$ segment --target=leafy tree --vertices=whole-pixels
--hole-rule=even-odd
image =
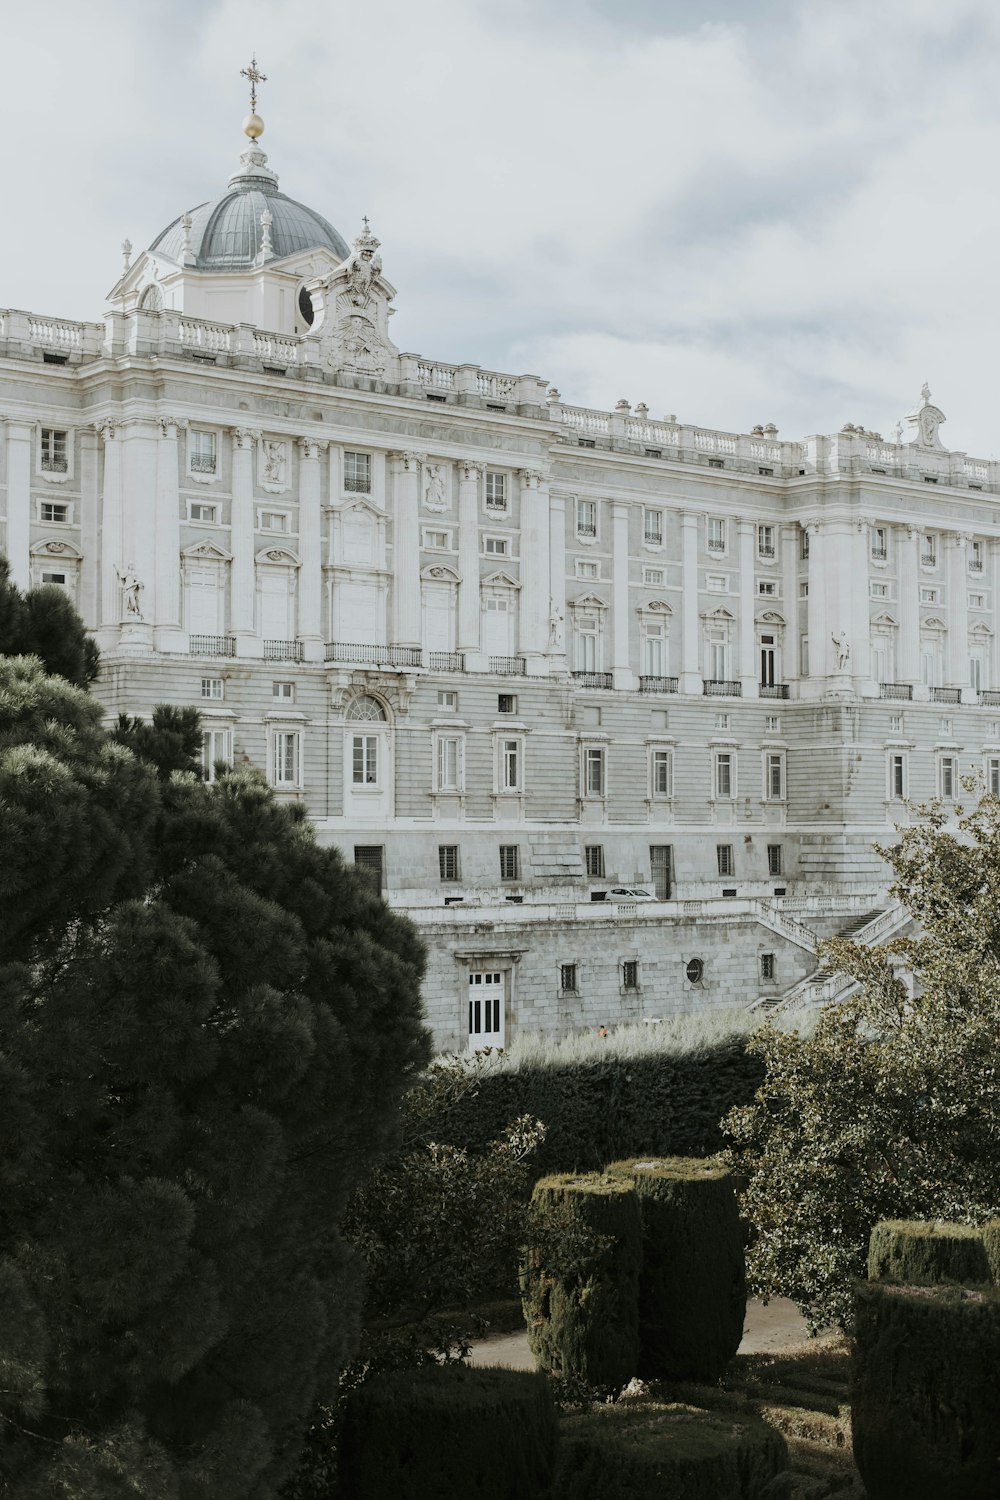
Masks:
[[[150,724],[138,717],[119,714],[113,733],[113,738],[133,751],[138,757],[151,763],[161,779],[168,780],[174,771],[187,771],[199,773],[202,733],[199,713],[195,708],[158,705],[153,710]]]
[[[23,594],[10,580],[10,568],[6,558],[0,557],[0,656],[33,655],[40,657],[48,672],[60,675],[78,687],[85,687],[95,680],[99,667],[99,652],[73,605],[63,590],[56,585],[45,585]]]
[[[1000,800],[988,795],[949,828],[941,808],[929,809],[922,825],[907,828],[895,848],[878,848],[895,870],[893,890],[919,924],[919,937],[902,937],[873,950],[835,939],[821,949],[826,965],[856,977],[861,991],[822,1012],[811,1037],[765,1028],[747,1044],[763,1058],[768,1073],[752,1105],[732,1110],[725,1123],[734,1143],[733,1160],[748,1179],[742,1205],[755,1230],[747,1267],[754,1291],[789,1296],[802,1308],[813,1327],[850,1321],[850,1284],[864,1273],[869,1232],[879,1219],[944,1219],[975,1224],[1000,1210]],[[902,967],[915,977],[915,999],[897,974]]]
[[[158,744],[151,764],[101,732],[97,705],[28,659],[0,660],[0,814],[5,856],[0,868],[0,1181],[0,1474],[22,1500],[142,1494],[160,1500],[270,1500],[294,1468],[316,1394],[332,1390],[354,1348],[363,1300],[359,1259],[338,1234],[347,1201],[366,1168],[391,1147],[400,1095],[427,1058],[417,995],[424,957],[415,935],[332,851],[318,848],[301,814],[281,807],[254,772],[231,773],[210,786],[183,770],[164,779]]]

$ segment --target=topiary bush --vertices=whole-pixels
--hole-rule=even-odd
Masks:
[[[533,1500],[548,1495],[554,1467],[556,1420],[550,1386],[542,1374],[498,1368],[473,1368],[462,1365],[430,1366],[384,1374],[358,1387],[347,1404],[340,1448],[339,1486],[342,1500],[440,1500],[451,1496],[474,1495],[479,1500]]]
[[[852,1421],[854,1457],[869,1500],[987,1500],[996,1500],[1000,1483],[1000,1292],[954,1287],[906,1287],[860,1282],[854,1297],[855,1339],[852,1373]]]
[[[607,1168],[608,1174],[632,1182],[638,1198],[642,1223],[643,1256],[639,1287],[639,1372],[643,1378],[715,1380],[722,1374],[741,1345],[746,1309],[746,1287],[743,1233],[732,1176],[727,1167],[716,1159],[670,1158],[618,1161]]]
[[[869,1243],[868,1280],[915,1286],[924,1286],[945,1283],[984,1286],[993,1285],[993,1279],[982,1230],[972,1226],[934,1221],[915,1221],[885,1220],[874,1226]]]
[[[644,1405],[598,1406],[583,1415],[564,1419],[560,1426],[560,1444],[553,1500],[678,1500],[759,1500],[776,1493],[774,1481],[787,1465],[787,1448],[780,1434],[757,1417],[710,1412],[683,1405]]]
[[[996,1286],[1000,1287],[1000,1219],[992,1219],[980,1225],[979,1229],[992,1281]]]
[[[639,1205],[630,1182],[591,1175],[581,1177],[557,1176],[540,1179],[532,1195],[532,1232],[521,1272],[522,1301],[530,1347],[540,1368],[596,1388],[618,1389],[636,1374],[639,1344],[638,1298],[641,1245]]]

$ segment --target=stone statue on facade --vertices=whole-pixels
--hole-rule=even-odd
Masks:
[[[913,445],[944,451],[944,447],[939,434],[940,427],[946,419],[943,412],[931,402],[930,386],[925,382],[921,390],[921,404],[905,418],[912,432],[909,442]]]
[[[263,468],[265,481],[274,484],[281,484],[283,480],[283,469],[285,457],[284,443],[278,441],[264,440],[263,447]]]
[[[563,652],[565,647],[564,614],[555,601],[550,601],[549,638],[550,650],[559,653]]]
[[[428,464],[426,468],[425,505],[428,509],[440,511],[447,508],[445,478],[440,464]]]
[[[126,563],[124,570],[119,570],[118,574],[121,584],[125,616],[130,620],[142,621],[141,595],[143,586],[136,573],[134,563]]]
[[[839,633],[832,636],[832,640],[837,650],[837,670],[843,672],[850,668],[851,654],[851,647],[847,633],[842,628]]]

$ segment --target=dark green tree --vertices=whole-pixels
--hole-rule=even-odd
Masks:
[[[113,733],[114,740],[130,749],[141,759],[153,764],[160,779],[168,779],[174,771],[199,772],[202,733],[199,713],[195,708],[158,705],[154,709],[149,723],[138,717],[119,714]]]
[[[48,672],[61,676],[77,686],[85,687],[95,680],[99,667],[99,652],[73,605],[63,590],[56,585],[43,585],[24,594],[11,582],[9,564],[6,558],[0,557],[0,656],[33,655],[40,657]]]
[[[348,1197],[370,1164],[393,1145],[399,1097],[427,1058],[418,994],[424,957],[414,933],[330,850],[320,850],[302,816],[279,805],[254,772],[233,773],[210,785],[182,770],[165,778],[156,745],[150,762],[101,731],[98,708],[82,694],[21,658],[0,664],[0,1136],[0,1476],[22,1500],[138,1494],[174,1500],[270,1500],[295,1466],[308,1416],[354,1351],[362,1300],[361,1271],[338,1231]]]

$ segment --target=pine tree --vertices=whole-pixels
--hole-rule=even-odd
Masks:
[[[43,585],[24,594],[10,581],[10,569],[7,559],[0,556],[0,656],[34,655],[40,658],[48,672],[60,675],[78,687],[86,687],[96,679],[99,667],[99,651],[65,592],[57,585]]]
[[[210,786],[183,770],[170,775],[102,732],[97,707],[82,694],[24,660],[0,661],[0,814],[5,856],[0,869],[0,1129],[2,1133],[0,1245],[0,1473],[23,1500],[140,1494],[174,1500],[269,1500],[295,1466],[303,1430],[317,1396],[329,1394],[356,1341],[363,1292],[355,1258],[338,1233],[347,1198],[374,1157],[393,1143],[399,1098],[427,1057],[418,996],[423,959],[415,934],[331,851],[318,848],[304,817],[279,805],[255,772],[231,773]]]

